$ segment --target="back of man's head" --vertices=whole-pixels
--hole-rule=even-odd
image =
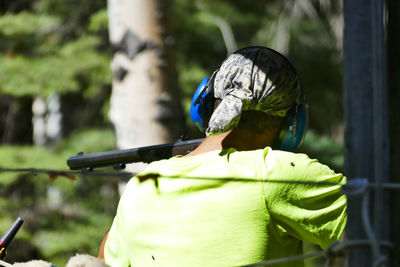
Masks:
[[[241,116],[244,111],[258,111],[267,114],[272,117],[285,117],[296,101],[300,96],[300,83],[296,71],[288,59],[279,53],[271,49],[264,47],[247,47],[237,51],[228,57],[210,79],[209,85],[214,94],[214,98],[222,100],[211,115],[206,132],[207,135],[214,135],[226,132],[238,126]]]

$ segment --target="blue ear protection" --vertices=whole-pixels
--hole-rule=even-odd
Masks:
[[[209,78],[207,77],[203,79],[203,80],[197,88],[192,99],[190,111],[190,114],[192,122],[200,129],[200,131],[204,132],[206,127],[204,120],[205,114],[206,105],[205,103]]]
[[[304,139],[307,131],[308,125],[308,109],[306,104],[302,103],[297,103],[290,111],[284,123],[278,136],[281,150],[290,151],[294,151],[300,146]]]

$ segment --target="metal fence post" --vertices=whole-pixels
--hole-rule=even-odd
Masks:
[[[384,22],[383,18],[384,10],[383,0],[345,0],[344,5],[344,60],[345,64],[344,73],[345,101],[345,173],[349,179],[357,177],[366,177],[371,182],[379,184],[388,181],[389,159],[388,118],[387,105],[387,79],[384,34]],[[387,236],[389,210],[384,205],[385,198],[382,190],[378,188],[373,191],[373,201],[371,201],[373,229],[378,240]],[[361,198],[351,197],[348,204],[348,222],[346,234],[348,239],[354,239],[367,238],[361,220]],[[349,250],[348,258],[348,266],[372,266],[373,260],[370,247],[359,247]]]
[[[400,1],[387,1],[388,19],[387,31],[388,63],[388,69],[389,103],[390,112],[389,117],[391,147],[390,162],[390,178],[392,183],[400,183],[400,110],[399,106],[400,100],[400,66],[399,62],[400,56],[400,39],[399,35],[400,25]],[[390,195],[391,210],[391,231],[390,233],[391,239],[394,243],[394,247],[391,258],[391,266],[400,266],[400,231],[395,226],[400,225],[400,217],[398,205],[400,202],[400,194],[397,192]]]

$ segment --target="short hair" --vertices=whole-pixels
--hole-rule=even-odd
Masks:
[[[240,120],[236,128],[249,130],[256,133],[258,132],[262,132],[280,129],[285,118],[268,114],[264,112],[253,110],[249,110],[247,111],[243,111],[241,115]]]

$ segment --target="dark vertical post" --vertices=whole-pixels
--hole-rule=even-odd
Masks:
[[[389,99],[389,116],[391,149],[390,150],[390,174],[391,182],[396,183],[400,183],[400,66],[399,62],[400,58],[400,38],[399,34],[400,26],[400,1],[387,1],[388,19],[387,35],[388,51],[388,81],[390,98]],[[400,215],[398,206],[400,202],[400,192],[396,191],[392,191],[390,195],[391,211],[391,220],[392,230],[390,234],[392,242],[394,242],[394,249],[391,256],[391,266],[400,266],[400,231],[395,227],[400,225]]]
[[[345,173],[349,180],[358,177],[368,178],[369,182],[380,184],[388,180],[389,156],[387,109],[387,86],[384,38],[383,11],[383,0],[345,0],[344,5],[344,57],[345,69],[344,73],[345,101],[345,120],[346,124],[345,137]],[[361,213],[361,197],[348,197],[348,223],[346,233],[348,239],[368,239],[363,224]],[[378,188],[372,191],[373,197],[370,221],[373,225],[374,234],[377,239],[382,239],[386,234],[383,229],[388,229],[387,219],[388,215],[383,207],[385,198],[382,190]],[[355,247],[348,251],[348,266],[371,266],[377,255],[373,255],[370,247]]]
[[[371,12],[370,0],[348,0],[343,2],[344,14],[344,86],[345,90],[344,94],[345,98],[344,105],[345,127],[345,175],[350,179],[358,177],[365,177],[372,181],[373,165],[372,124],[372,113],[371,100],[372,90],[371,59],[370,55],[372,45],[370,16]],[[361,197],[352,197],[348,199],[348,207],[347,211],[348,219],[348,223],[346,229],[346,236],[349,240],[356,239],[367,239],[366,234],[362,227],[361,212]],[[347,256],[348,266],[369,266],[371,262],[371,252],[369,248],[363,247],[357,247],[349,250]]]
[[[374,161],[374,181],[377,186],[374,190],[374,204],[373,202],[374,211],[372,220],[376,237],[379,240],[388,240],[389,236],[389,206],[388,195],[381,186],[384,183],[389,181],[389,160],[390,154],[389,150],[390,144],[389,136],[388,101],[387,66],[385,40],[384,9],[384,0],[373,0],[371,10],[372,30],[372,51],[371,55],[372,59],[372,71],[373,93],[372,97],[373,113]]]

